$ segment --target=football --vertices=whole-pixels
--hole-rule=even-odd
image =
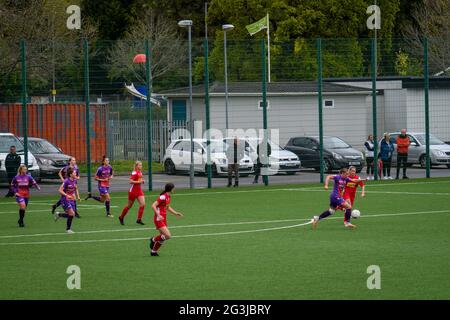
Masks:
[[[352,209],[351,216],[354,218],[359,218],[361,214],[359,210],[355,209],[353,211]]]

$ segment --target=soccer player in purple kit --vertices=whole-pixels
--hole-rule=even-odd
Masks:
[[[329,209],[320,214],[320,216],[314,216],[311,221],[314,228],[316,228],[318,222],[323,219],[333,214],[337,210],[341,209],[345,209],[345,215],[344,226],[347,228],[355,228],[355,225],[351,224],[350,221],[351,211],[352,207],[350,203],[346,201],[343,197],[343,193],[345,186],[348,182],[359,183],[362,179],[352,179],[348,177],[349,173],[347,168],[342,168],[338,175],[328,175],[325,180],[324,187],[327,191],[328,189],[329,180],[333,179],[334,183],[334,187],[332,192],[330,195],[330,205]]]
[[[59,174],[58,174],[62,182],[63,182],[69,177],[67,173],[68,169],[72,168],[76,173],[76,179],[79,180],[80,178],[78,166],[77,166],[75,157],[71,157],[69,160],[68,164],[60,170]],[[52,214],[54,214],[56,209],[62,204],[61,199],[59,199],[58,202],[53,205],[52,206]],[[74,209],[75,213],[75,217],[80,218],[79,214],[78,214],[76,206],[76,201]]]
[[[68,178],[64,180],[63,184],[59,187],[59,192],[61,195],[61,202],[64,209],[65,213],[56,212],[54,215],[55,222],[62,217],[67,219],[67,223],[66,232],[70,234],[74,233],[71,228],[73,218],[75,214],[76,210],[76,198],[80,200],[77,183],[77,174],[73,168],[69,168],[67,171]]]
[[[90,198],[100,202],[105,203],[106,213],[106,217],[113,218],[113,217],[110,213],[110,197],[109,193],[110,181],[113,177],[113,169],[109,163],[109,159],[103,156],[102,165],[98,169],[95,178],[98,182],[98,189],[101,197],[96,196],[92,196],[91,193],[88,193],[88,196],[84,199],[87,200]]]
[[[35,186],[39,190],[41,190],[39,186],[33,178],[27,173],[27,169],[26,165],[20,165],[18,170],[18,174],[12,179],[11,186],[13,191],[16,197],[16,201],[19,207],[19,219],[18,221],[19,227],[25,227],[24,223],[25,211],[28,204],[29,199],[30,195],[30,186]]]

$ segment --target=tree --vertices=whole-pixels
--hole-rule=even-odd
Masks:
[[[125,34],[123,40],[117,41],[115,43],[109,52],[107,59],[109,63],[109,77],[112,79],[123,79],[127,81],[138,81],[142,83],[146,81],[144,64],[133,64],[133,57],[139,53],[144,53],[145,39],[148,39],[151,46],[151,71],[152,79],[156,79],[168,73],[181,67],[187,55],[187,50],[185,42],[178,36],[177,24],[169,21],[163,16],[156,17],[152,10],[148,10],[144,18],[135,22]]]
[[[19,43],[21,39],[25,40],[27,49],[26,63],[30,94],[48,95],[50,92],[52,80],[58,81],[58,88],[73,84],[73,79],[66,78],[67,71],[73,67],[81,54],[80,38],[95,38],[96,32],[96,26],[88,19],[82,19],[82,30],[68,30],[66,26],[67,13],[66,8],[74,1],[62,0],[38,0],[18,1],[0,0],[0,76],[3,95],[19,96],[21,59]],[[56,74],[65,74],[57,79]]]
[[[423,47],[424,39],[428,38],[429,48],[429,68],[431,73],[450,74],[450,46],[449,42],[450,36],[450,2],[447,0],[422,0],[424,2],[414,5],[412,15],[413,21],[404,27],[404,34],[409,44],[408,51],[413,55],[419,57],[423,57]]]

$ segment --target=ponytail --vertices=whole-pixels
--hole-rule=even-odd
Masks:
[[[165,194],[163,193],[171,192],[174,188],[175,187],[173,183],[167,183],[165,186],[164,190],[159,194],[161,195]]]

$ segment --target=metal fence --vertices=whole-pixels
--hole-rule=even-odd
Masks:
[[[107,154],[111,161],[118,160],[148,160],[147,120],[142,120],[135,119],[133,120],[108,120],[107,143]],[[166,148],[171,142],[171,133],[177,129],[186,129],[187,125],[185,121],[175,121],[169,122],[165,120],[152,121],[151,125],[152,135],[152,161],[162,163]]]
[[[404,128],[413,133],[424,134],[425,139],[417,138],[421,153],[413,165],[425,164],[424,177],[430,177],[430,164],[445,168],[450,162],[445,151],[438,152],[433,145],[433,135],[444,141],[450,141],[450,75],[448,71],[450,52],[445,50],[448,39],[367,38],[359,39],[295,39],[271,43],[270,82],[268,78],[268,59],[265,39],[260,36],[249,39],[227,39],[227,69],[225,67],[223,35],[219,33],[211,40],[192,39],[192,51],[188,52],[188,41],[183,39],[172,46],[170,41],[164,43],[164,48],[152,47],[152,41],[143,39],[128,41],[72,41],[0,43],[0,73],[0,102],[8,103],[21,102],[20,132],[29,133],[27,116],[33,102],[46,106],[66,102],[77,103],[84,109],[93,108],[93,103],[100,102],[108,106],[107,135],[107,153],[112,160],[140,158],[161,162],[173,126],[189,128],[188,122],[201,123],[202,134],[213,128],[227,136],[226,130],[277,130],[276,142],[283,146],[295,137],[314,137],[320,142],[316,149],[321,154],[319,180],[323,180],[325,159],[340,165],[337,150],[328,151],[322,139],[326,136],[339,137],[359,151],[364,151],[364,142],[369,134],[375,134],[379,143],[385,132],[395,133]],[[192,110],[190,105],[189,82],[189,54],[193,60]],[[145,54],[152,58],[136,64],[133,58],[138,54]],[[92,144],[87,132],[84,142],[76,142],[83,148],[89,149]],[[56,127],[61,126],[56,117],[45,125]],[[149,95],[160,101],[151,103],[140,97]],[[133,94],[124,85],[135,85],[139,92]],[[85,122],[93,124],[85,128],[95,127],[95,120],[85,116]],[[305,166],[308,160],[299,154]],[[86,152],[88,161],[93,158]]]

